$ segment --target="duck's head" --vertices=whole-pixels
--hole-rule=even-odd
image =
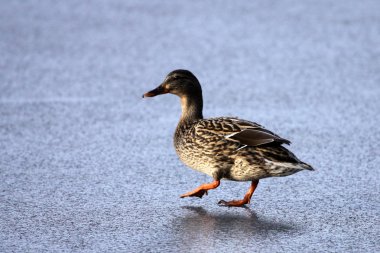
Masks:
[[[187,97],[192,97],[194,96],[202,98],[202,92],[200,84],[198,80],[190,71],[186,70],[178,69],[180,70],[175,70],[169,73],[161,84],[156,88],[144,94],[142,98],[148,97],[152,97],[163,94],[169,93],[174,94],[182,98]]]

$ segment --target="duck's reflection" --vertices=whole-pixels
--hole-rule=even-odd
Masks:
[[[185,250],[195,247],[202,249],[212,248],[219,243],[227,244],[244,243],[244,241],[251,241],[255,239],[269,239],[274,238],[280,233],[287,233],[291,234],[297,230],[296,226],[292,224],[273,221],[258,216],[254,211],[249,208],[231,209],[227,212],[223,211],[212,212],[206,211],[203,207],[191,206],[185,206],[181,208],[191,211],[184,217],[176,218],[174,224],[178,234],[182,238],[176,238],[183,242],[182,247]]]

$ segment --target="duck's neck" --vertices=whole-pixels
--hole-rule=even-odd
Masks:
[[[183,123],[200,119],[203,119],[203,115],[202,112],[203,108],[203,104],[202,95],[198,96],[182,96],[181,98],[182,116],[181,114],[180,124]]]

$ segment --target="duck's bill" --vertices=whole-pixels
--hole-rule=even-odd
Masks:
[[[143,95],[143,98],[148,97],[153,97],[159,95],[168,93],[168,90],[167,90],[162,86],[161,85],[159,86],[155,89],[152,90],[148,92]]]

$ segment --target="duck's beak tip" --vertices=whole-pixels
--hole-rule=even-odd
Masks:
[[[142,98],[152,97],[157,95],[155,92],[151,91],[149,92],[148,92],[144,94],[143,94]]]
[[[160,85],[156,88],[150,91],[145,93],[142,97],[144,98],[149,97],[153,97],[159,95],[168,93],[168,91]]]

